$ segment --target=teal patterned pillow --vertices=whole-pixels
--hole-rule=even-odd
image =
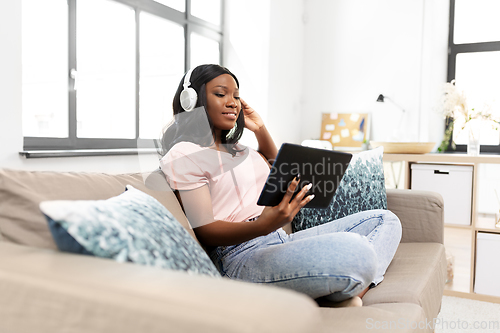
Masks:
[[[60,249],[77,253],[88,253],[99,257],[110,258],[120,262],[128,261],[145,265],[209,275],[215,277],[220,275],[206,253],[166,208],[155,199],[127,184],[125,192],[108,200],[54,201],[47,201],[40,203],[40,208],[47,218],[56,243]]]
[[[383,146],[375,149],[354,154],[337,190],[330,204],[326,209],[310,208],[302,208],[295,217],[292,223],[292,229],[294,232],[302,230],[347,216],[358,212],[375,209],[387,209],[387,202],[383,164]]]

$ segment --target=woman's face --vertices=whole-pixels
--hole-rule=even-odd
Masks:
[[[213,79],[206,84],[206,89],[208,113],[216,130],[229,130],[233,128],[237,118],[241,109],[241,105],[238,88],[236,82],[232,76],[228,74],[223,74]]]

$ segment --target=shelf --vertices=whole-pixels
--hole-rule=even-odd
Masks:
[[[444,226],[450,228],[456,228],[461,229],[472,230],[472,226],[470,225],[465,225],[453,224],[449,224],[445,223]]]
[[[385,161],[395,161],[418,162],[446,163],[474,164],[474,163],[478,164],[485,163],[500,164],[500,155],[488,155],[470,156],[465,154],[445,154],[431,153],[429,154],[384,154],[383,159]]]
[[[477,231],[482,231],[494,233],[500,233],[500,228],[495,227],[496,223],[496,216],[493,214],[478,214],[475,221],[476,225],[475,226]]]
[[[387,178],[387,183],[399,188],[411,189],[412,169],[412,164],[416,163],[433,164],[467,165],[473,166],[472,189],[471,225],[444,224],[444,244],[447,252],[454,255],[454,277],[452,281],[446,284],[444,294],[447,295],[500,303],[500,297],[474,293],[474,287],[477,249],[476,248],[476,235],[481,232],[500,234],[500,228],[496,228],[496,218],[495,214],[478,213],[478,183],[481,164],[495,164],[500,165],[500,155],[489,155],[469,156],[464,153],[441,154],[435,153],[428,154],[384,154],[383,159],[384,163],[384,170],[391,171],[394,179]],[[490,265],[500,265],[498,261],[492,261]]]

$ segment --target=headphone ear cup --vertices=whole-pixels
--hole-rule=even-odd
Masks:
[[[197,102],[197,94],[195,90],[193,88],[189,87],[190,88],[186,88],[181,92],[180,97],[180,102],[183,109],[188,112],[193,110]]]

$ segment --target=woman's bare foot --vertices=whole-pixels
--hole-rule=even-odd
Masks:
[[[358,295],[344,301],[336,303],[326,299],[326,297],[323,297],[316,299],[316,301],[320,307],[360,307],[363,305],[362,298],[367,292],[370,288],[370,286],[365,289],[359,294]]]
[[[337,308],[342,308],[359,307],[363,306],[363,302],[359,296],[354,296],[353,298],[345,299],[347,300],[337,303]]]
[[[332,307],[361,307],[363,304],[362,299],[358,296],[356,296],[341,302],[333,304]]]
[[[353,297],[348,299],[340,302],[334,302],[327,300],[323,299],[325,298],[316,299],[316,301],[320,307],[331,307],[335,308],[344,307],[360,307],[364,304],[359,296],[355,296]]]

